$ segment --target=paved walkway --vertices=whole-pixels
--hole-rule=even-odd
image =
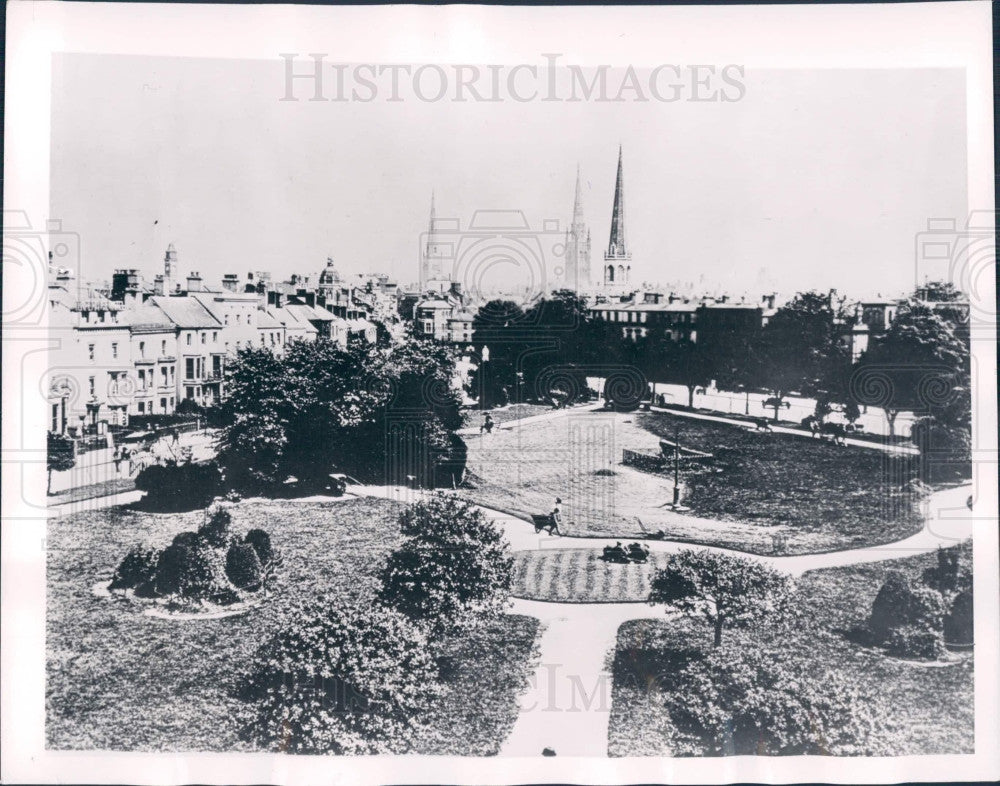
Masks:
[[[549,749],[559,756],[606,756],[612,685],[611,666],[619,627],[629,619],[660,618],[661,614],[642,603],[552,603],[514,599],[511,612],[537,617],[544,628],[538,643],[540,654],[538,665],[520,702],[520,713],[499,754],[506,756],[534,757]],[[972,535],[973,514],[965,504],[971,490],[971,483],[932,494],[925,503],[925,526],[919,533],[891,544],[829,553],[794,556],[757,556],[716,547],[711,550],[751,558],[797,576],[805,571],[908,557],[958,543]],[[535,533],[532,524],[512,515],[482,508],[486,514],[500,525],[513,551],[547,548],[600,548],[613,541],[600,538],[556,538]],[[415,502],[428,492],[391,486],[352,486],[351,494]],[[73,504],[71,512],[128,502],[139,497],[140,491]],[[645,540],[651,550],[668,553],[699,546],[671,541]],[[56,508],[52,515],[63,515]]]
[[[604,406],[602,400],[582,405],[559,409],[554,409],[550,411],[517,419],[510,420],[494,424],[494,430],[508,430],[535,423],[542,422],[566,416],[571,413],[599,410]],[[480,435],[480,426],[471,426],[460,429],[455,433],[461,435]],[[490,411],[484,410],[483,415]]]
[[[661,618],[662,614],[641,603],[553,603],[515,599],[511,612],[537,617],[545,628],[538,642],[540,653],[538,665],[521,700],[519,716],[499,755],[509,756],[539,756],[547,748],[562,756],[606,756],[612,682],[610,670],[619,627],[626,621],[647,618]],[[965,504],[971,492],[971,483],[934,493],[924,502],[925,526],[919,533],[890,544],[827,553],[789,556],[760,556],[712,546],[711,551],[753,559],[796,576],[807,571],[910,557],[959,543],[972,536],[973,514]],[[570,548],[600,548],[613,544],[615,539],[556,537],[535,533],[532,525],[520,518],[478,506],[503,529],[513,551]],[[396,487],[351,487],[358,496],[376,496],[414,502],[427,493]],[[652,551],[674,553],[688,548],[707,548],[677,541],[643,540]]]

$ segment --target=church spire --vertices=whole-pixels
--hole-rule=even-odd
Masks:
[[[622,148],[620,144],[619,152],[613,210],[608,250],[606,255],[608,259],[627,259],[629,255],[626,247],[624,192],[623,179],[623,167]]]
[[[580,175],[580,166],[578,162],[577,166],[574,204],[572,224],[577,225],[583,225],[583,216],[582,195]]]

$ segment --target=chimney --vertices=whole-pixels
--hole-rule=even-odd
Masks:
[[[166,295],[165,282],[165,277],[161,274],[157,274],[154,279],[154,294],[157,296],[162,296]]]
[[[187,278],[187,292],[197,292],[201,291],[202,279],[197,271],[192,271]]]
[[[222,285],[225,290],[236,293],[238,286],[238,274],[228,273],[230,274],[224,274],[222,281]]]

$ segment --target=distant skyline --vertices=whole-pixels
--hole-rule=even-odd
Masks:
[[[455,218],[464,230],[477,210],[521,210],[535,229],[554,219],[563,231],[571,221],[577,164],[582,172],[584,217],[592,233],[592,270],[596,280],[608,240],[618,146],[624,149],[627,237],[633,260],[633,282],[694,283],[705,290],[731,292],[836,288],[849,295],[894,294],[914,287],[914,239],[930,218],[964,218],[967,212],[964,74],[958,69],[747,70],[744,98],[732,103],[653,102],[347,103],[284,102],[282,62],[64,54],[53,62],[51,216],[81,237],[80,276],[108,280],[115,268],[137,267],[148,277],[161,270],[167,244],[175,243],[182,273],[197,269],[208,284],[227,274],[267,269],[280,281],[293,273],[317,275],[330,255],[341,273],[384,272],[403,283],[417,281],[421,236],[427,230],[432,190],[439,217]]]

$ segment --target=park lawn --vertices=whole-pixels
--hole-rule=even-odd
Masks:
[[[514,596],[532,600],[585,603],[606,602],[645,602],[649,595],[652,578],[656,570],[666,566],[669,554],[651,553],[645,563],[620,563],[606,562],[601,559],[602,552],[595,549],[545,549],[515,552]]]
[[[890,543],[915,533],[921,526],[919,495],[902,482],[912,474],[912,457],[892,457],[881,451],[849,446],[836,446],[817,439],[753,431],[739,426],[683,418],[664,413],[617,413],[602,411],[572,411],[559,418],[526,424],[468,440],[468,468],[462,493],[473,501],[522,517],[550,511],[557,496],[563,499],[564,535],[639,539],[661,529],[667,539],[724,547],[760,554],[773,554],[778,536],[785,540],[785,553],[800,555]],[[672,439],[676,427],[683,445],[715,455],[709,464],[683,464],[681,471],[682,502],[692,510],[680,514],[663,507],[672,500],[672,472],[646,472],[621,463],[624,449],[658,453],[661,435]]]
[[[916,581],[924,569],[937,563],[932,553],[904,559],[808,572],[797,583],[807,616],[820,621],[833,635],[831,646],[818,646],[808,631],[788,634],[787,646],[808,652],[810,658],[824,664],[839,666],[879,691],[894,711],[890,755],[970,754],[974,748],[974,701],[973,662],[970,654],[950,654],[946,660],[929,663],[891,658],[876,648],[859,646],[849,632],[866,621],[873,601],[889,569],[900,570]],[[620,627],[613,669],[614,680],[609,735],[609,754],[615,756],[704,755],[698,742],[674,726],[662,700],[665,694],[680,689],[674,676],[685,663],[712,649],[711,633],[707,624],[665,615],[658,618],[631,621]],[[725,637],[750,649],[766,632],[726,630]]]
[[[343,498],[327,502],[248,500],[233,506],[233,527],[238,533],[255,526],[265,528],[284,558],[278,588],[271,597],[245,615],[213,620],[181,621],[148,617],[126,602],[94,597],[91,586],[108,577],[131,545],[141,541],[164,547],[177,532],[197,528],[205,512],[159,515],[118,507],[78,514],[49,521],[47,544],[47,638],[46,735],[48,748],[149,751],[247,751],[253,747],[240,739],[234,717],[241,704],[233,692],[258,646],[279,630],[284,616],[295,604],[306,603],[322,608],[323,599],[372,597],[374,577],[400,538],[396,521],[401,505],[385,500]],[[479,632],[443,642],[445,664],[444,691],[425,717],[426,725],[417,748],[419,752],[473,755],[493,755],[512,726],[517,712],[517,695],[533,670],[531,659],[538,622],[526,617],[506,616]]]

